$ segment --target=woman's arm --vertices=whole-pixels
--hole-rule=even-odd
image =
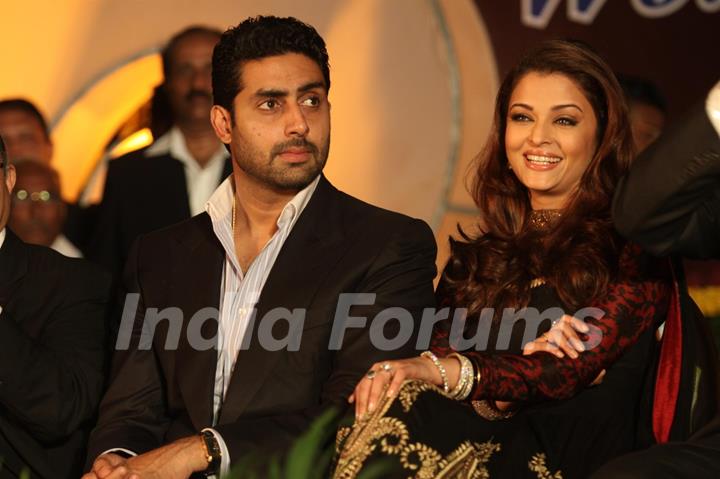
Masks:
[[[603,311],[604,315],[600,319],[588,318],[587,323],[590,328],[590,343],[599,342],[594,347],[589,348],[576,359],[566,356],[561,358],[549,353],[541,352],[528,356],[467,352],[463,354],[473,358],[480,370],[481,380],[472,395],[472,399],[489,398],[510,401],[527,401],[547,399],[562,399],[571,397],[594,381],[602,370],[608,368],[630,347],[634,344],[643,332],[657,324],[665,317],[669,300],[670,284],[660,279],[621,281],[611,286],[605,299],[594,306]]]

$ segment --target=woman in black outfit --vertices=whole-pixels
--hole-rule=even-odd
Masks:
[[[608,65],[588,48],[572,42],[549,41],[527,54],[503,81],[496,101],[495,126],[479,159],[473,194],[480,211],[480,235],[452,243],[452,255],[437,290],[439,306],[451,308],[449,319],[436,324],[430,351],[416,358],[376,364],[360,382],[350,400],[356,407],[356,425],[340,432],[335,478],[353,478],[377,457],[390,461],[397,477],[434,477],[561,478],[584,477],[610,459],[638,447],[639,410],[650,410],[645,401],[645,381],[651,374],[657,347],[655,331],[674,306],[672,280],[666,261],[651,260],[636,245],[624,242],[615,232],[609,213],[614,186],[631,161],[632,147],[626,107],[619,85]],[[577,358],[545,346],[551,325],[571,324],[582,331],[583,351]],[[539,327],[524,309],[518,322],[502,313],[507,308],[533,308],[548,315]],[[458,343],[459,332],[467,339],[488,332],[486,344],[468,346]],[[467,308],[466,320],[453,328],[453,310]],[[522,355],[528,340],[533,340],[534,354]],[[591,386],[602,370],[607,372],[599,385]],[[583,316],[584,325],[568,319]]]

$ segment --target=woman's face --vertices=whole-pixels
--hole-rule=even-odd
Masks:
[[[529,190],[532,209],[561,209],[567,204],[567,200],[578,187],[581,178],[588,166],[596,149],[596,139],[597,121],[592,106],[578,86],[566,75],[554,73],[550,74],[531,72],[520,79],[511,95],[506,122],[505,147],[510,166],[519,180]]]

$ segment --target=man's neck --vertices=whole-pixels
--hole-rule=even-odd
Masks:
[[[235,187],[235,217],[236,233],[248,235],[255,237],[271,237],[277,230],[277,221],[283,209],[293,198],[299,192],[294,190],[281,190],[273,189],[240,171],[234,171],[233,175]]]
[[[209,121],[207,122],[198,122],[182,124],[178,123],[177,126],[183,135],[187,149],[192,156],[202,169],[204,168],[216,152],[220,149],[221,144],[214,131]]]

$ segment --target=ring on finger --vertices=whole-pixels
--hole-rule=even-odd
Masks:
[[[377,373],[376,371],[371,369],[366,373],[366,377],[371,380],[375,377]]]
[[[381,366],[382,371],[387,372],[389,372],[388,373],[392,371],[392,366],[390,363],[386,362],[387,363],[383,363]]]

